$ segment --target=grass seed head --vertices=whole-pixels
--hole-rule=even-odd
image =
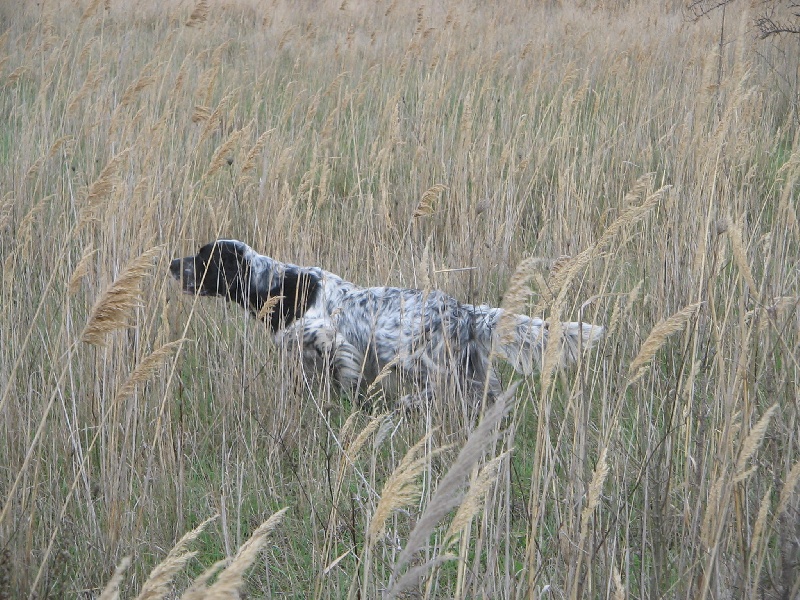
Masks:
[[[162,248],[158,246],[150,249],[130,263],[116,280],[101,295],[92,308],[87,324],[81,336],[82,341],[95,345],[104,345],[108,333],[127,326],[133,309],[139,305],[140,286],[143,279],[151,270],[153,258],[161,252]]]

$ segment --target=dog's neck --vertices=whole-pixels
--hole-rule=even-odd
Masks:
[[[322,284],[320,278],[310,270],[293,265],[282,263],[271,258],[254,253],[247,256],[250,272],[250,283],[247,309],[255,316],[263,318],[272,331],[276,332],[302,317],[318,298]]]

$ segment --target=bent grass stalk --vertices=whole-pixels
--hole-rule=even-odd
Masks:
[[[65,357],[62,370],[44,413],[41,417],[39,426],[26,456],[23,467],[29,462],[43,430],[75,353],[81,341],[96,345],[103,344],[107,334],[126,325],[132,308],[137,304],[139,287],[142,280],[148,273],[152,264],[152,260],[162,249],[157,247],[146,252],[128,265],[117,280],[103,293],[93,307],[80,339],[74,342]],[[60,527],[55,527],[30,590],[29,599],[34,598]],[[59,524],[63,521],[73,493],[76,488],[83,469],[83,465],[77,471],[61,509]],[[15,491],[24,472],[24,467],[14,482],[0,517],[2,523],[13,499]],[[101,419],[101,423],[90,444],[84,460],[88,460],[91,452],[102,431],[102,425],[110,412],[108,409]],[[156,365],[147,363],[139,373],[138,379],[150,374]],[[161,352],[159,358],[166,353]]]

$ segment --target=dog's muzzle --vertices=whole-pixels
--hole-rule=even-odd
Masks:
[[[195,271],[194,261],[194,257],[189,257],[185,258],[180,258],[172,260],[170,264],[170,272],[173,277],[181,283],[182,291],[188,294],[195,295],[197,291]]]

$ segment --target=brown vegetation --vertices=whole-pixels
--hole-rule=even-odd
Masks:
[[[0,5],[0,370],[0,598],[277,596],[348,597],[625,598],[793,598],[800,587],[800,427],[798,423],[800,315],[798,180],[800,157],[795,99],[780,93],[796,76],[797,48],[778,52],[751,32],[749,16],[728,10],[722,45],[717,13],[692,23],[674,3],[654,2],[313,2],[305,9],[292,2],[63,2]],[[521,379],[503,373],[511,393],[475,422],[473,408],[455,392],[410,415],[373,396],[369,416],[324,383],[306,383],[271,343],[261,323],[221,301],[198,301],[180,293],[167,274],[168,262],[217,237],[236,237],[281,260],[321,266],[359,283],[440,288],[465,301],[503,304],[550,319],[602,323],[609,328],[604,344],[568,372],[547,356],[543,374]]]

